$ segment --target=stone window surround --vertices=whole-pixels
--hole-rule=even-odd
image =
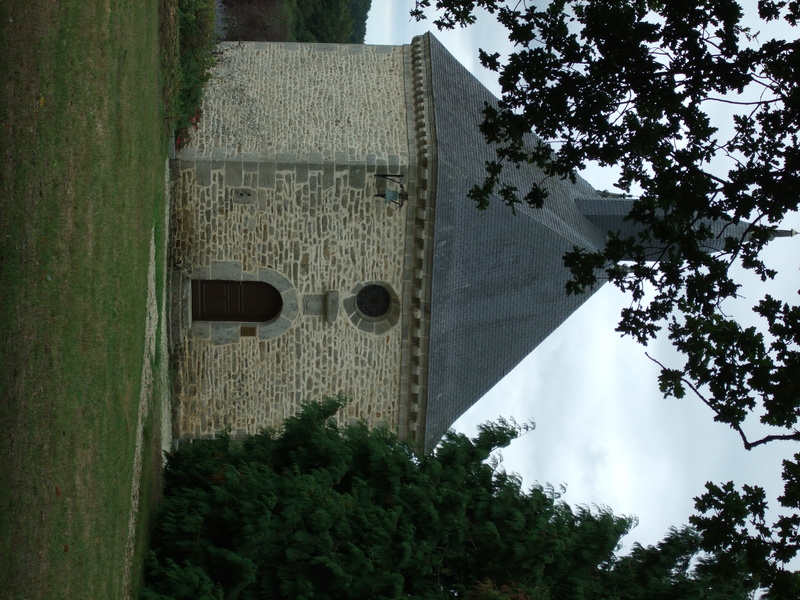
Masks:
[[[363,286],[356,296],[356,309],[361,318],[372,321],[382,321],[387,317],[391,309],[392,301],[392,295],[384,285],[371,284]],[[367,298],[372,297],[376,297],[377,294],[379,303],[378,305],[373,305],[368,302]],[[376,313],[374,314],[367,314],[368,309]]]
[[[256,328],[256,336],[260,341],[277,338],[291,328],[299,315],[299,304],[298,293],[289,279],[272,269],[262,268],[256,273],[244,272],[240,261],[211,261],[210,266],[194,268],[191,279],[203,279],[239,281],[262,281],[276,288],[281,295],[283,305],[280,315],[268,322],[233,322],[211,321],[192,321],[189,333],[192,337],[210,339],[211,343],[217,345],[236,343],[241,339],[242,328]]]
[[[372,334],[379,335],[383,334],[387,332],[398,323],[401,315],[401,302],[396,293],[390,284],[384,281],[365,281],[355,286],[351,291],[348,297],[343,300],[343,307],[351,322],[355,327],[361,331]],[[379,319],[367,317],[361,314],[356,305],[356,299],[359,293],[365,288],[371,285],[377,285],[382,287],[388,291],[391,298],[391,306],[387,314]]]

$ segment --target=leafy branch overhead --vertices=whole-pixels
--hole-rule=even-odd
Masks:
[[[630,216],[638,233],[629,240],[610,233],[606,247],[596,252],[576,248],[563,259],[572,274],[566,291],[578,294],[608,279],[630,296],[630,305],[623,310],[617,330],[646,345],[663,331],[685,360],[679,369],[662,368],[660,383],[663,393],[680,397],[691,389],[713,410],[715,419],[736,429],[749,449],[754,446],[744,434],[745,421],[753,415],[769,428],[766,441],[797,440],[800,416],[800,306],[765,293],[751,302],[749,320],[757,324],[744,326],[724,310],[733,299],[741,299],[741,273],[751,272],[764,283],[778,274],[763,261],[765,246],[780,232],[777,227],[800,202],[800,89],[800,41],[776,38],[769,31],[794,32],[800,18],[800,2],[759,0],[756,14],[748,14],[733,0],[666,1],[662,0],[418,0],[412,15],[421,20],[432,6],[439,29],[469,26],[488,12],[506,29],[513,49],[505,56],[497,48],[480,50],[481,64],[498,74],[502,95],[496,106],[486,106],[481,131],[497,152],[484,179],[469,194],[481,208],[493,201],[539,207],[546,201],[546,191],[534,183],[530,190],[517,190],[504,183],[503,168],[525,164],[537,164],[547,176],[569,178],[590,162],[617,169],[619,190],[639,195]],[[785,546],[793,556],[799,547],[796,529]]]

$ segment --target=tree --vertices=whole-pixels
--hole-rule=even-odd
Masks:
[[[485,108],[482,132],[498,156],[487,167],[487,176],[469,195],[482,208],[495,195],[512,207],[519,202],[540,208],[547,194],[537,183],[522,191],[503,182],[503,168],[526,163],[538,164],[547,176],[569,178],[589,161],[619,168],[618,186],[623,193],[642,190],[630,216],[641,232],[629,240],[612,234],[605,248],[597,253],[577,248],[563,258],[572,273],[566,292],[581,293],[605,278],[630,295],[631,304],[623,310],[617,330],[646,345],[663,330],[685,361],[675,368],[661,364],[660,387],[665,394],[680,397],[691,391],[714,411],[715,419],[735,429],[747,449],[778,440],[800,440],[800,306],[768,295],[755,299],[750,308],[760,326],[744,326],[725,309],[742,291],[732,268],[735,264],[767,281],[777,274],[761,260],[764,246],[778,234],[777,226],[789,212],[797,211],[800,194],[800,90],[800,41],[762,37],[754,27],[777,23],[796,28],[800,15],[798,1],[759,0],[757,17],[747,17],[735,0],[664,1],[660,0],[436,0],[436,25],[444,30],[475,23],[478,7],[486,10],[504,26],[515,49],[505,58],[490,49],[479,52],[482,65],[498,73],[503,95],[497,105]],[[763,490],[752,488],[739,492],[729,485],[709,487],[697,509],[717,516],[697,517],[707,549],[738,548],[763,559],[762,572],[770,570],[773,594],[799,597],[796,575],[785,570],[785,562],[797,555],[800,544],[796,519],[764,525]],[[784,463],[785,494],[778,499],[787,510],[797,509],[799,454]],[[771,429],[767,435],[752,440],[745,431],[745,419],[754,416]],[[735,110],[724,127],[712,119],[712,111],[721,105]],[[423,19],[431,0],[418,0],[413,15]],[[531,131],[542,137],[531,144]]]
[[[756,585],[747,574],[719,584],[694,562],[700,547],[689,529],[671,531],[661,548],[636,548],[631,556],[619,558],[613,553],[635,520],[613,515],[608,509],[569,508],[551,488],[536,487],[524,492],[518,478],[499,469],[491,460],[492,452],[533,427],[503,421],[483,425],[475,440],[450,432],[434,454],[419,455],[386,430],[369,430],[363,423],[340,428],[331,417],[344,404],[340,397],[307,406],[299,415],[288,420],[282,432],[263,432],[237,443],[224,435],[214,440],[198,440],[170,455],[165,475],[165,492],[148,565],[144,598],[450,598],[557,598],[565,600],[663,598],[744,600]]]
[[[353,23],[353,33],[347,42],[351,43],[364,44],[366,33],[366,24],[369,11],[371,7],[371,0],[350,0],[350,13]]]
[[[295,36],[298,42],[326,42],[345,43],[350,39],[353,33],[353,22],[350,12],[350,0],[335,0],[331,1],[315,0],[305,0],[295,4]]]
[[[366,22],[371,0],[223,0],[224,9],[225,39],[257,41],[291,41],[337,43],[363,43],[366,31]]]

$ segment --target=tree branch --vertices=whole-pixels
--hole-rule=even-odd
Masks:
[[[711,101],[742,106],[758,106],[776,103],[783,100],[778,98],[773,99],[754,101],[735,101],[722,98],[706,97],[699,99],[699,102]]]
[[[731,423],[727,424],[737,432],[742,440],[745,449],[749,451],[755,447],[774,441],[800,441],[800,431],[794,429],[792,434],[783,434],[769,435],[751,442],[747,437],[741,426]],[[697,397],[718,416],[719,412],[713,405],[697,388],[694,384],[685,377],[681,377],[681,381],[691,389]],[[646,357],[656,364],[663,370],[667,370],[664,364],[652,357],[649,353],[645,352]]]

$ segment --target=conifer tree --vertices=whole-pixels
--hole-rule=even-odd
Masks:
[[[165,494],[148,566],[144,599],[237,598],[244,600],[282,598],[556,598],[564,600],[663,598],[718,598],[700,594],[709,584],[702,571],[691,567],[698,550],[694,535],[675,531],[658,548],[636,548],[628,558],[615,556],[621,537],[633,526],[634,519],[613,515],[608,509],[570,508],[552,488],[523,489],[519,477],[502,471],[491,459],[492,453],[533,427],[505,421],[485,424],[475,439],[450,432],[433,454],[419,455],[385,429],[369,430],[363,423],[340,428],[332,418],[345,400],[336,398],[308,406],[279,432],[266,431],[238,442],[224,435],[214,440],[198,440],[170,455],[165,476]],[[756,583],[744,576],[727,599],[744,599]]]

